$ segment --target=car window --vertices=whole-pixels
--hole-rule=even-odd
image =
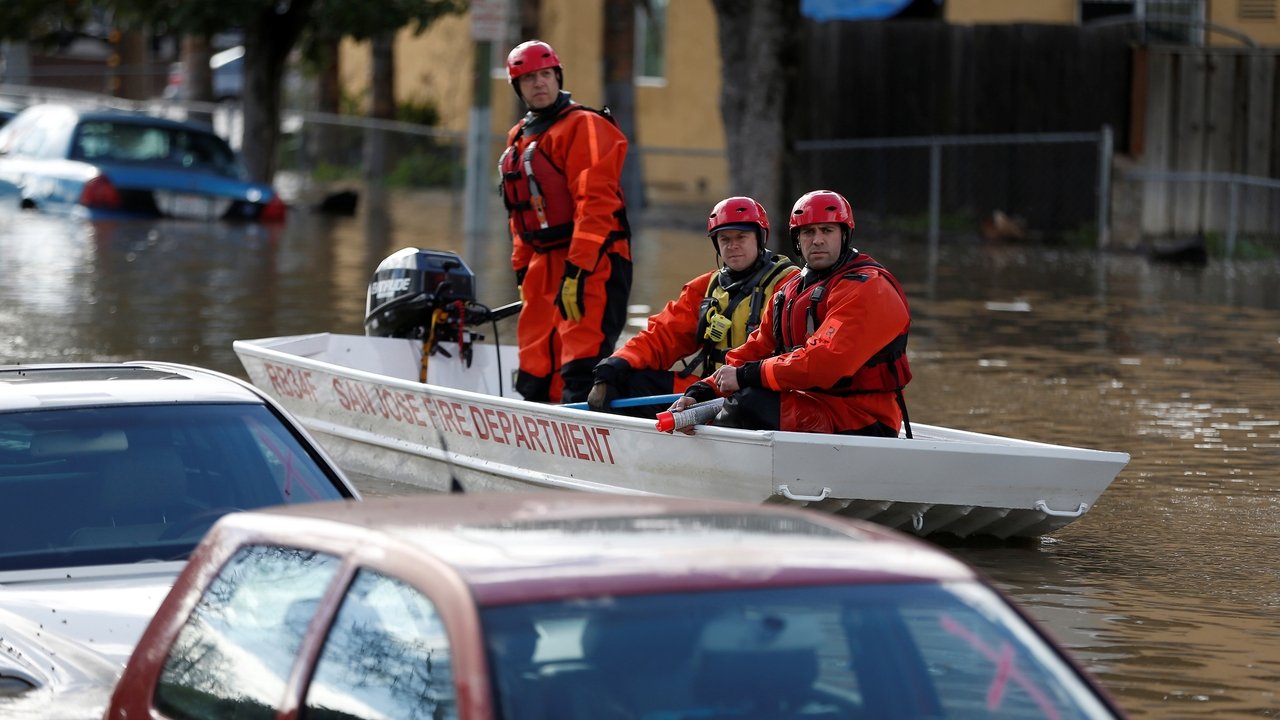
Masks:
[[[112,564],[185,557],[216,518],[232,510],[343,498],[344,488],[276,415],[263,405],[246,403],[142,405],[0,413],[0,506],[14,509],[0,526],[0,570]]]
[[[90,162],[118,162],[158,164],[205,170],[230,177],[238,177],[242,174],[240,162],[226,142],[214,134],[190,128],[145,125],[140,123],[101,121],[88,121],[80,124],[76,131],[70,158]]]
[[[305,550],[272,546],[249,546],[238,551],[209,585],[179,633],[164,662],[153,700],[156,708],[174,720],[200,720],[273,718],[299,647],[321,597],[337,572],[340,562],[336,557]]]
[[[313,720],[337,718],[361,720],[392,718],[407,720],[444,720],[457,717],[450,650],[444,627],[432,603],[412,587],[379,573],[365,570],[358,573],[343,602],[330,631],[310,685],[300,717]]]
[[[653,720],[660,718],[798,718],[901,717],[994,718],[1007,720],[1109,718],[1114,716],[1070,666],[988,587],[967,582],[943,585],[928,583],[818,587],[642,596],[489,608],[481,613],[500,718],[511,719],[553,717],[561,719],[619,717]]]

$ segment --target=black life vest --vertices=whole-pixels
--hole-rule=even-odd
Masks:
[[[863,282],[869,277],[859,271],[863,268],[875,268],[888,280],[906,307],[906,295],[897,279],[877,261],[856,251],[851,259],[811,286],[803,287],[803,274],[794,277],[775,294],[773,300],[774,334],[776,354],[790,352],[803,346],[824,320],[830,295],[829,286],[839,282]],[[839,381],[829,390],[832,394],[845,395],[885,392],[900,392],[912,378],[906,352],[908,334],[906,330],[876,353],[861,367]]]
[[[574,227],[575,203],[565,175],[539,146],[537,140],[531,141],[522,152],[518,150],[519,142],[532,119],[526,117],[498,161],[501,175],[500,192],[505,206],[521,238],[538,253],[569,246]],[[587,111],[596,113],[617,125],[608,109],[599,110],[578,104],[570,104],[553,118],[539,134],[543,134],[552,125],[575,111]]]

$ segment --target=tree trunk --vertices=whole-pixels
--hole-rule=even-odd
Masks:
[[[621,183],[628,209],[632,211],[632,221],[636,220],[645,203],[643,180],[643,170],[635,121],[635,0],[604,0],[603,45],[604,103],[611,111],[629,142],[629,149],[622,173]]]
[[[713,0],[717,16],[722,67],[721,110],[726,136],[730,194],[750,196],[763,204],[775,220],[773,227],[786,229],[782,220],[790,212],[791,204],[785,177],[789,139],[784,120],[784,109],[788,106],[798,48],[796,40],[799,32],[799,0]],[[770,244],[775,248],[788,247],[785,231],[772,233]]]
[[[340,40],[335,38],[318,41],[318,56],[316,110],[321,113],[337,116],[341,111],[341,88],[339,72]],[[308,147],[307,160],[312,169],[319,164],[337,164],[341,162],[338,149],[342,147],[342,129],[337,126],[322,122],[310,124],[308,130]]]
[[[309,15],[313,0],[293,0],[285,7],[275,3],[259,13],[255,21],[245,26],[245,88],[243,108],[242,154],[249,176],[255,181],[269,183],[273,180],[278,162],[276,155],[279,142],[282,89],[282,80],[288,57]]]
[[[395,72],[394,55],[394,31],[377,35],[372,41],[371,84],[371,105],[369,114],[372,119],[394,120],[396,109],[394,91]],[[388,131],[372,127],[365,135],[365,177],[375,184],[382,184],[388,169]]]
[[[208,36],[195,34],[182,37],[181,54],[184,76],[183,80],[181,100],[199,102],[212,102],[212,74],[209,63],[212,52]]]
[[[202,35],[187,35],[182,38],[181,57],[183,68],[183,78],[180,99],[185,102],[199,102],[206,103],[212,101],[212,74],[209,63],[212,52],[209,37]],[[188,110],[188,119],[213,125],[213,114],[206,111]]]
[[[319,49],[320,60],[317,75],[317,111],[332,114],[339,114],[341,110],[340,53],[340,39],[334,38],[321,41]]]
[[[133,100],[144,100],[159,94],[154,88],[154,80],[148,70],[150,66],[145,37],[139,30],[126,30],[121,33],[117,49],[119,60],[120,82],[117,94],[120,97]]]

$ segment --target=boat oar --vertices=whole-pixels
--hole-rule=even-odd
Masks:
[[[663,394],[657,395],[615,399],[610,403],[610,407],[616,409],[664,404],[669,405],[682,396],[678,394]],[[574,409],[589,409],[588,403],[584,402],[563,404],[562,407]]]

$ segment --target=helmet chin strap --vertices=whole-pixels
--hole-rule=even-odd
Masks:
[[[841,258],[842,260],[851,249],[855,255],[858,251],[852,245],[852,230],[847,227],[842,227],[842,237],[841,244],[842,250]]]

